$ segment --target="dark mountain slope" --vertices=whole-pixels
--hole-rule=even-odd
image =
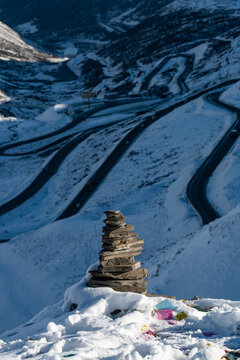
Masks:
[[[21,0],[21,6],[18,0],[1,0],[1,20],[9,25],[13,27],[25,22],[34,21],[39,29],[39,33],[34,35],[34,38],[39,38],[43,36],[50,36],[53,31],[64,37],[70,34],[68,33],[90,32],[98,32],[100,28],[98,25],[99,21],[103,22],[108,21],[111,17],[116,16],[134,6],[140,1],[138,0],[89,0],[85,1],[79,0],[69,0],[65,1],[59,0]],[[103,28],[100,32],[104,33]]]
[[[112,77],[112,83],[116,85],[113,91],[126,93],[132,90],[133,86],[133,73],[135,81],[137,76],[145,76],[142,72],[143,65],[154,67],[154,64],[166,56],[178,56],[201,44],[206,44],[206,48],[201,63],[194,65],[193,74],[204,80],[208,76],[210,72],[216,72],[216,78],[218,70],[222,67],[222,59],[227,63],[231,57],[233,59],[231,55],[236,50],[234,40],[240,33],[240,27],[239,12],[231,9],[227,10],[218,9],[212,10],[200,9],[198,10],[190,8],[179,9],[175,11],[173,10],[163,14],[160,5],[157,9],[156,4],[146,17],[135,26],[119,36],[117,40],[113,41],[100,49],[97,54],[102,62],[107,58],[111,61],[111,66],[118,69]],[[88,75],[94,72],[95,64],[91,63],[87,59],[82,68],[84,73]],[[99,73],[99,82],[103,80],[104,67],[102,67],[102,73]],[[211,63],[212,69],[207,69]],[[124,86],[118,87],[119,82]],[[85,84],[89,88],[89,81]]]

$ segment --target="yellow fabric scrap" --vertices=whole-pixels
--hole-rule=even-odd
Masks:
[[[180,321],[185,319],[189,316],[183,311],[181,312],[180,313],[176,315],[176,319],[179,321]]]
[[[143,325],[141,328],[141,332],[144,332],[149,330],[149,326],[147,325]]]

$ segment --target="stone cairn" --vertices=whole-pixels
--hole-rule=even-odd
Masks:
[[[109,287],[116,291],[125,292],[132,292],[144,294],[147,294],[146,285],[148,282],[144,279],[149,275],[146,269],[140,267],[141,265],[139,261],[135,261],[134,257],[140,254],[144,243],[144,239],[137,239],[137,235],[134,231],[133,233],[134,227],[125,223],[125,218],[120,211],[105,211],[106,217],[104,221],[105,225],[103,228],[102,245],[102,249],[99,254],[100,265],[96,271],[90,271],[92,278],[88,281],[87,286],[94,287]]]

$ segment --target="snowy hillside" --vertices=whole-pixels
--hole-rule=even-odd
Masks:
[[[0,39],[0,291],[0,360],[26,359],[59,360],[63,358],[121,360],[168,360],[232,360],[240,348],[239,226],[240,214],[239,145],[240,123],[240,42],[239,1],[130,0],[106,1],[22,1],[22,6],[16,12],[16,1],[3,0],[1,6]],[[138,259],[148,271],[148,294],[158,294],[152,297],[130,293],[120,294],[110,289],[90,289],[85,287],[88,268],[97,262],[101,244],[104,213],[107,209],[120,210],[144,242],[144,251]],[[170,311],[171,319],[158,319],[157,306],[165,299],[159,295],[175,296],[164,310]],[[189,195],[189,185],[195,177],[198,188],[192,194],[199,209]],[[214,209],[214,220],[204,222],[203,215],[210,219],[206,202]],[[181,320],[177,315],[183,311],[188,316]],[[90,90],[92,97],[89,103],[86,97]],[[201,299],[192,300],[195,295]]]
[[[239,332],[238,328],[240,317],[239,302],[209,299],[185,302],[164,299],[160,297],[156,298],[149,298],[136,294],[119,294],[110,289],[86,289],[83,281],[67,291],[65,295],[65,301],[46,309],[26,324],[6,334],[0,344],[0,355],[2,359],[18,359],[35,358],[47,360],[57,360],[65,358],[93,359],[120,359],[135,360],[147,359],[158,360],[160,355],[162,360],[181,360],[185,359],[196,360],[219,360],[230,354],[240,354],[230,348],[239,341]],[[174,320],[161,320],[158,308],[173,308]],[[72,314],[68,311],[73,301],[78,304],[78,308]],[[185,318],[180,321],[179,314]]]
[[[22,40],[18,34],[6,25],[0,22],[0,60],[10,60],[31,62],[40,61],[47,61],[58,62],[62,60],[49,54],[41,53],[43,52],[38,51],[31,46],[27,44]]]
[[[217,0],[200,0],[202,1],[197,0],[193,0],[189,1],[185,0],[176,0],[171,3],[170,7],[176,9],[176,7],[186,8],[189,7],[196,9],[206,8],[211,10],[216,9],[223,9],[221,8],[230,9],[238,9],[239,11],[239,0],[222,0],[221,2]]]

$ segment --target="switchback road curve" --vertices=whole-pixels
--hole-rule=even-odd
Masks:
[[[193,55],[180,53],[180,54],[166,56],[157,67],[153,69],[144,79],[142,83],[141,90],[142,92],[143,90],[147,91],[149,87],[149,85],[153,77],[162,70],[164,66],[168,63],[170,59],[175,58],[181,58],[181,57],[186,59],[185,64],[185,69],[180,75],[177,80],[177,83],[180,89],[180,94],[183,95],[184,93],[189,91],[188,87],[185,82],[188,75],[192,72],[194,63],[195,56]]]
[[[89,180],[82,189],[75,197],[66,208],[56,219],[57,220],[63,219],[75,215],[81,209],[93,194],[110,171],[117,162],[142,132],[153,123],[158,120],[162,117],[168,114],[179,107],[184,105],[198,98],[211,92],[224,87],[232,84],[240,80],[238,79],[232,79],[234,80],[229,80],[205,90],[202,91],[190,96],[185,99],[174,104],[164,109],[157,111],[154,116],[150,116],[146,117],[143,121],[128,133],[119,143],[113,151]]]
[[[50,179],[58,170],[61,165],[67,156],[82,142],[87,139],[90,135],[110,126],[116,123],[114,122],[95,127],[84,131],[74,137],[70,141],[65,144],[54,154],[50,160],[35,178],[30,185],[25,188],[22,192],[10,200],[0,206],[0,216],[12,210],[20,205],[29,199],[39,191]]]
[[[73,128],[85,119],[103,110],[122,105],[125,105],[139,102],[139,99],[133,99],[129,100],[122,100],[107,102],[107,101],[102,105],[90,110],[86,111],[82,113],[78,116],[74,118],[71,122],[55,131],[50,133],[29,139],[11,143],[0,147],[0,155],[9,156],[16,156],[16,154],[11,154],[5,153],[7,150],[18,147],[22,145],[27,145],[33,143],[50,138],[57,135],[64,133],[68,130]],[[56,142],[60,143],[61,139],[57,139],[43,148],[49,147],[56,144]],[[21,154],[19,155],[28,155],[32,153],[36,153],[39,150],[35,150],[34,151]],[[79,133],[79,129],[77,132],[67,135],[67,137],[73,136]],[[62,138],[63,142],[66,139],[66,135]],[[142,101],[150,99],[143,98]]]
[[[59,214],[55,220],[66,218],[75,214],[82,208],[95,191],[101,182],[124,153],[144,130],[153,123],[177,108],[181,106],[213,91],[232,84],[240,80],[238,79],[233,79],[196,93],[164,109],[158,111],[152,116],[147,117],[138,125],[134,128],[124,137],[113,151],[103,163],[98,170],[94,173],[86,184],[82,189],[68,205],[63,212]],[[2,215],[14,208],[24,201],[24,198],[20,199],[14,198],[0,208],[0,214]],[[48,176],[53,176],[46,167],[43,171],[47,171]],[[63,150],[70,152],[70,148]],[[25,196],[27,194],[20,194],[21,196]],[[60,156],[58,161],[62,161]],[[30,192],[28,197],[31,197]]]
[[[0,216],[14,209],[35,195],[49,180],[58,170],[63,161],[72,150],[94,132],[106,127],[106,125],[100,126],[81,132],[76,132],[74,137],[60,148],[27,188],[26,188],[19,194],[10,200],[0,206]],[[0,155],[10,155],[5,153],[9,149],[39,141],[65,132],[69,129],[79,124],[79,123],[83,117],[88,117],[100,111],[116,106],[134,103],[139,103],[139,99],[134,100],[118,101],[105,104],[97,108],[90,110],[74,120],[69,124],[49,134],[31,139],[18,142],[12,144],[8,144],[0,148]],[[184,81],[192,69],[194,61],[194,55],[181,55],[186,58],[186,65],[184,71],[179,75],[178,84],[183,92],[188,89]],[[122,152],[126,150],[127,146],[122,146],[122,140],[118,146],[114,151],[114,155],[111,154],[107,161],[107,165],[102,165],[99,171],[101,179],[103,174],[108,172],[109,165],[113,166]],[[140,126],[135,127],[123,140],[127,138],[126,142],[130,144],[134,139],[138,135],[153,122],[156,121],[156,117],[151,116],[148,121],[142,122]],[[74,134],[69,135],[69,134],[52,142],[36,150],[20,154],[23,155],[27,155],[49,149],[50,146],[58,145],[74,136]],[[99,183],[98,174],[96,179],[90,180],[87,186],[94,190],[94,185]],[[167,57],[164,61],[168,62],[171,57]],[[80,196],[87,199],[86,194],[85,194]],[[88,189],[87,194],[92,192]],[[162,63],[158,66],[163,67]],[[79,206],[78,201],[76,206]]]
[[[236,120],[223,137],[207,158],[194,175],[190,181],[187,187],[187,196],[190,201],[200,216],[202,220],[203,225],[215,220],[220,217],[219,213],[217,211],[211,204],[207,198],[206,192],[207,184],[210,178],[217,167],[232,147],[237,139],[238,135],[233,136],[231,130],[236,129],[238,134],[240,130],[240,110],[234,106],[226,104],[218,99],[221,93],[214,93],[207,96],[207,99],[216,105],[224,108],[236,114],[237,119]]]

